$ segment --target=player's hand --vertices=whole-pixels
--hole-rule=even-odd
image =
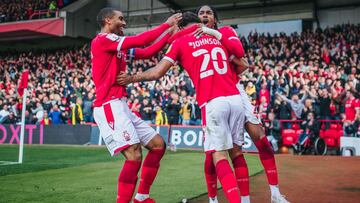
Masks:
[[[203,25],[199,28],[201,28],[202,32],[207,34],[213,36],[219,40],[222,38],[222,34],[218,31],[214,29],[209,28]]]
[[[178,26],[176,25],[172,26],[170,29],[169,27],[169,32],[171,35],[172,36],[178,32],[180,30]]]
[[[198,28],[192,33],[196,38],[202,37],[201,36],[204,32],[202,28],[203,25],[202,24],[198,24]]]
[[[116,78],[117,84],[124,86],[125,86],[131,83],[131,76],[129,75],[125,72],[119,72],[121,73],[117,75]]]
[[[166,23],[170,25],[171,26],[172,26],[178,23],[182,18],[182,13],[176,13],[174,14],[167,19]]]

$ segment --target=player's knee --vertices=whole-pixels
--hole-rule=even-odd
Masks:
[[[230,150],[229,151],[229,155],[231,159],[233,159],[243,154],[242,151],[242,150],[241,146],[239,146],[235,144],[234,143],[234,147]]]
[[[126,149],[122,151],[122,152],[127,160],[141,161],[142,159],[141,145],[139,144],[134,144],[136,145],[132,145]]]
[[[262,139],[265,135],[265,133],[262,127],[261,126],[261,125],[249,123],[246,123],[246,129],[251,138],[253,142],[256,142]]]
[[[220,160],[227,159],[227,155],[225,151],[221,151],[219,152],[215,152],[212,154],[213,158],[213,161],[215,165],[216,165]]]
[[[165,149],[166,147],[165,141],[163,139],[158,133],[148,144],[146,147],[147,148],[150,150],[155,149]]]

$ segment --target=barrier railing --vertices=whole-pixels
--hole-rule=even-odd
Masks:
[[[35,19],[48,18],[55,18],[59,16],[59,11],[58,9],[56,10],[35,10],[33,14],[29,17],[29,20],[31,20],[35,18]]]

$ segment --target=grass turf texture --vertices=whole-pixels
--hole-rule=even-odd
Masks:
[[[117,179],[119,172],[124,160],[121,155],[115,158],[111,158],[105,148],[101,147],[67,146],[46,146],[26,145],[24,151],[24,164],[20,165],[4,165],[0,166],[0,202],[92,202],[97,203],[104,202],[115,202],[117,186]],[[160,203],[175,202],[179,202],[184,198],[191,198],[206,193],[206,189],[203,172],[203,166],[204,154],[199,151],[189,151],[181,150],[177,152],[167,152],[162,160],[160,171],[151,190],[151,196]],[[5,161],[16,161],[18,146],[14,145],[0,145],[0,160]],[[257,155],[247,155],[246,157],[251,175],[260,172],[262,168]]]

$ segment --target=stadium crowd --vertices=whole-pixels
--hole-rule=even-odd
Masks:
[[[66,6],[75,0],[0,0],[0,23],[15,21],[20,21],[33,19],[44,18],[54,17],[55,13],[54,12]]]
[[[306,120],[313,116],[317,119],[334,120],[342,120],[346,129],[345,133],[352,134],[358,131],[360,116],[359,108],[360,70],[360,25],[343,25],[335,27],[299,33],[292,33],[289,37],[283,33],[271,35],[252,32],[247,36],[240,37],[246,52],[246,56],[250,65],[250,70],[242,75],[242,82],[261,119],[271,121],[264,124],[267,132],[279,136],[279,129],[273,123],[279,120]],[[36,53],[32,52],[23,53],[16,55],[0,55],[0,123],[15,123],[19,121],[21,106],[21,102],[16,93],[17,84],[21,71],[25,68],[30,70],[30,78],[29,83],[30,95],[27,101],[26,123],[57,124],[75,124],[93,122],[92,111],[92,103],[94,99],[94,87],[91,77],[91,69],[89,45],[87,44],[80,48]],[[128,103],[134,113],[149,123],[160,124],[172,124],[199,125],[201,121],[201,115],[199,107],[196,102],[192,83],[186,73],[178,66],[174,66],[161,80],[153,82],[139,83],[128,86]],[[152,67],[161,60],[163,53],[160,53],[148,60],[138,60],[128,59],[128,72],[133,73],[140,72]],[[291,123],[285,123],[282,127],[291,128]]]

